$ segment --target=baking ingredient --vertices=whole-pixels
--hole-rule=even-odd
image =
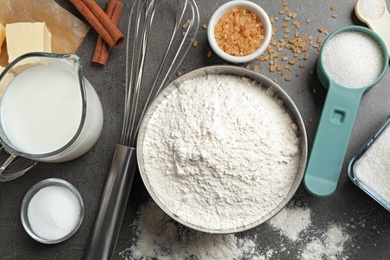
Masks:
[[[101,8],[94,0],[69,0],[98,33],[104,40],[108,44],[110,48],[119,48],[123,44],[124,40],[124,36],[118,27],[111,19]]]
[[[27,213],[28,221],[34,233],[41,238],[51,240],[57,240],[71,233],[77,226],[80,216],[80,205],[74,193],[65,187],[52,185],[45,187],[38,191],[31,199],[28,205]]]
[[[0,105],[1,116],[0,121],[7,140],[19,151],[29,154],[43,154],[50,153],[62,148],[74,138],[80,127],[83,109],[82,95],[78,77],[74,72],[52,64],[34,66],[20,73],[10,82],[3,95]],[[84,127],[78,136],[77,142],[63,153],[46,159],[51,162],[71,160],[81,155],[91,148],[99,136],[102,128],[102,111],[100,101],[91,85],[85,81],[85,92],[88,100]]]
[[[233,8],[221,17],[217,22],[214,28],[214,33],[218,46],[225,52],[233,56],[245,56],[251,54],[259,48],[264,40],[265,31],[263,23],[256,14],[244,8]]]
[[[142,150],[143,155],[144,171],[156,196],[176,217],[189,224],[212,230],[228,230],[251,225],[277,208],[289,193],[297,174],[300,160],[300,144],[296,125],[287,110],[274,94],[273,89],[267,89],[249,79],[228,75],[209,75],[184,82],[167,96],[157,107],[147,124]]]
[[[23,152],[33,154],[42,154],[52,152],[64,146],[75,136],[80,124],[82,113],[82,99],[77,76],[72,73],[52,65],[33,67],[16,76],[4,92],[3,99],[0,106],[2,115],[1,122],[7,136],[12,144]]]
[[[346,243],[351,239],[345,228],[338,224],[333,223],[320,228],[310,221],[311,210],[307,208],[292,206],[285,208],[272,219],[278,219],[277,226],[268,221],[265,225],[269,224],[278,232],[273,235],[272,230],[264,232],[264,228],[248,233],[242,233],[222,235],[209,234],[192,230],[176,222],[161,210],[156,203],[151,201],[141,207],[137,219],[130,225],[130,232],[135,235],[128,248],[124,249],[120,253],[121,258],[126,260],[157,259],[169,259],[173,260],[190,259],[198,260],[205,259],[223,259],[236,260],[249,259],[253,260],[280,259],[327,259],[332,260],[348,258],[345,248]],[[296,232],[291,232],[292,225],[297,225]],[[295,239],[291,234],[298,234],[299,239]],[[292,213],[290,219],[285,217]],[[283,222],[284,219],[291,223]]]
[[[347,259],[339,257],[343,252],[344,248],[344,244],[351,238],[347,235],[342,228],[336,225],[330,225],[324,234],[319,238],[314,239],[306,245],[301,255],[300,259],[304,260],[321,259],[334,259],[332,260],[341,259]]]
[[[279,76],[284,77],[284,82],[292,82],[294,78],[299,77],[306,69],[306,74],[313,75],[313,69],[305,64],[310,60],[311,54],[319,55],[322,45],[322,40],[321,35],[327,35],[328,31],[321,25],[317,30],[307,34],[311,30],[304,25],[310,23],[312,18],[306,18],[303,20],[298,12],[294,11],[292,7],[293,5],[288,1],[284,0],[279,3],[281,3],[281,8],[277,14],[270,17],[273,31],[270,43],[265,52],[260,55],[258,59],[262,64],[262,66],[266,66],[268,71],[275,75],[273,80],[276,82],[280,81]],[[289,64],[288,61],[293,57],[297,62],[294,64]]]
[[[390,148],[390,128],[386,127],[383,131],[371,145],[370,147],[357,162],[353,170],[357,179],[361,182],[367,186],[374,192],[387,202],[390,203],[390,179],[388,174],[390,167],[390,162],[388,159]]]
[[[370,35],[356,31],[344,31],[332,37],[323,48],[323,64],[325,70],[333,81],[342,86],[350,88],[359,88],[366,87],[374,83],[379,77],[383,69],[384,63],[383,55],[379,45]]]
[[[110,49],[111,49],[109,46],[99,34],[99,36],[97,40],[94,53],[92,58],[92,62],[97,63],[101,65],[106,65],[109,57]],[[115,25],[117,25],[119,21],[123,5],[120,1],[116,0],[109,0],[107,4],[106,11],[105,11],[108,16]]]
[[[342,256],[345,244],[350,238],[343,227],[339,225],[331,223],[323,230],[313,225],[311,218],[311,210],[308,208],[290,206],[283,209],[274,217],[268,222],[271,226],[284,236],[295,243],[294,246],[300,248],[300,256],[298,259],[306,260],[319,259],[347,259]]]
[[[383,0],[359,0],[358,5],[358,10],[361,17],[368,21],[372,21],[378,19],[382,16],[384,12],[386,7],[385,3],[387,3]]]
[[[51,52],[51,34],[46,26],[45,22],[37,22],[33,23],[25,22],[21,22],[17,23],[10,23],[6,25],[6,37],[8,56],[9,57],[8,61],[11,62],[16,58],[23,54],[30,52]]]
[[[310,218],[311,213],[310,209],[306,209],[298,207],[294,208],[285,208],[269,221],[269,224],[275,229],[280,231],[283,235],[287,236],[290,240],[295,241],[297,240],[300,233],[308,228],[311,224],[311,216]]]
[[[2,0],[0,5],[4,8],[0,8],[0,20],[5,27],[6,24],[18,22],[40,22],[44,21],[52,34],[52,52],[57,53],[75,53],[91,27],[73,15],[68,9],[63,7],[56,2],[58,1],[48,0],[31,1],[9,0]],[[0,56],[0,66],[4,67],[8,65],[8,58],[6,48],[3,48],[3,52]]]
[[[149,206],[142,210],[139,219],[138,228],[137,232],[139,237],[138,241],[131,248],[131,259],[140,259],[145,256],[159,258],[170,255],[172,259],[184,259],[193,255],[197,256],[201,259],[231,259],[237,255],[229,248],[235,247],[237,242],[234,235],[212,235],[205,233],[197,232],[184,227],[174,221],[166,214],[158,208],[157,204],[151,203]],[[164,247],[167,252],[162,252]]]
[[[2,51],[2,46],[5,39],[5,28],[0,22],[0,55]]]
[[[137,227],[136,231],[137,237],[129,248],[123,250],[120,254],[123,259],[130,260],[153,259],[200,259],[243,259],[266,260],[265,256],[256,251],[256,244],[254,240],[250,238],[237,238],[234,234],[220,235],[215,235],[196,231],[188,228],[174,221],[166,214],[154,203],[154,202],[150,202],[140,210],[138,221],[132,226]]]

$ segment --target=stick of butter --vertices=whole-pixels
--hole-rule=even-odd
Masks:
[[[2,47],[5,37],[5,30],[4,26],[0,23],[0,55],[2,51]]]
[[[37,22],[33,23],[27,22],[20,22],[18,23],[11,23],[6,25],[5,29],[6,35],[6,39],[8,55],[9,59],[8,58],[9,63],[21,55],[30,52],[51,52],[51,34],[46,26],[45,22]]]

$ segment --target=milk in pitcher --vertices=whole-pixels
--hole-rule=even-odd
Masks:
[[[80,87],[80,80],[74,72],[49,63],[49,64],[35,66],[24,71],[15,77],[4,92],[0,105],[1,115],[0,119],[3,131],[10,144],[16,149],[24,153],[33,155],[52,154],[39,161],[58,162],[71,160],[87,152],[95,143],[100,135],[102,129],[103,115],[100,101],[95,91],[87,80],[83,79],[85,84],[85,93]]]

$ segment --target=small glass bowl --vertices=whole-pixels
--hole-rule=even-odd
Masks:
[[[29,235],[35,240],[42,243],[47,244],[54,244],[62,242],[68,239],[77,231],[81,224],[83,220],[84,216],[84,204],[81,196],[77,190],[73,185],[66,181],[61,179],[55,178],[50,178],[41,181],[37,183],[32,187],[29,190],[25,195],[22,202],[21,207],[21,221],[24,228]],[[74,194],[76,198],[79,203],[79,209],[80,209],[78,222],[75,226],[69,233],[62,237],[54,240],[50,239],[43,238],[36,234],[33,230],[29,222],[28,217],[28,207],[31,200],[37,192],[44,188],[50,186],[57,186],[66,188]]]
[[[378,128],[376,131],[359,150],[349,163],[348,168],[348,174],[352,182],[366,193],[383,207],[390,212],[390,195],[382,189],[382,192],[378,185],[386,185],[386,183],[390,183],[390,176],[388,170],[388,165],[387,160],[388,150],[387,148],[390,144],[389,135],[390,137],[390,115]],[[372,173],[364,171],[368,166],[378,167],[376,170],[372,169]],[[366,175],[372,174],[381,174],[376,177],[371,176],[368,180]],[[359,168],[362,163],[365,165],[363,170]],[[380,151],[386,151],[384,154],[380,154]],[[384,189],[387,190],[388,186]]]
[[[243,63],[251,61],[255,59],[259,56],[265,51],[269,44],[271,40],[272,34],[272,26],[268,14],[258,5],[252,2],[245,0],[233,0],[235,1],[230,1],[224,4],[217,9],[212,16],[209,22],[207,30],[207,35],[209,43],[214,52],[220,57],[225,60],[229,62],[236,63]],[[235,56],[228,54],[221,49],[218,45],[214,35],[214,28],[219,19],[225,14],[233,8],[243,8],[248,10],[254,13],[259,17],[263,24],[265,31],[265,37],[262,43],[258,49],[252,53],[248,55],[244,56]]]

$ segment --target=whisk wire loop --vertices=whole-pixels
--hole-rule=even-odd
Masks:
[[[140,101],[141,88],[143,81],[146,58],[149,40],[155,14],[156,8],[163,0],[136,0],[133,4],[129,21],[127,37],[127,60],[126,71],[127,77],[126,82],[124,123],[122,131],[121,143],[128,146],[135,147],[137,133],[140,126],[141,120],[146,111],[149,103],[153,100],[172,77],[179,67],[191,46],[199,26],[199,10],[194,0],[176,0],[176,12],[174,25],[160,65],[155,75],[154,81],[146,99],[145,104],[142,108],[141,113],[138,112]],[[183,23],[187,23],[187,27],[185,32],[181,31]],[[185,19],[186,16],[190,17],[188,23]],[[132,34],[133,40],[129,39]]]

